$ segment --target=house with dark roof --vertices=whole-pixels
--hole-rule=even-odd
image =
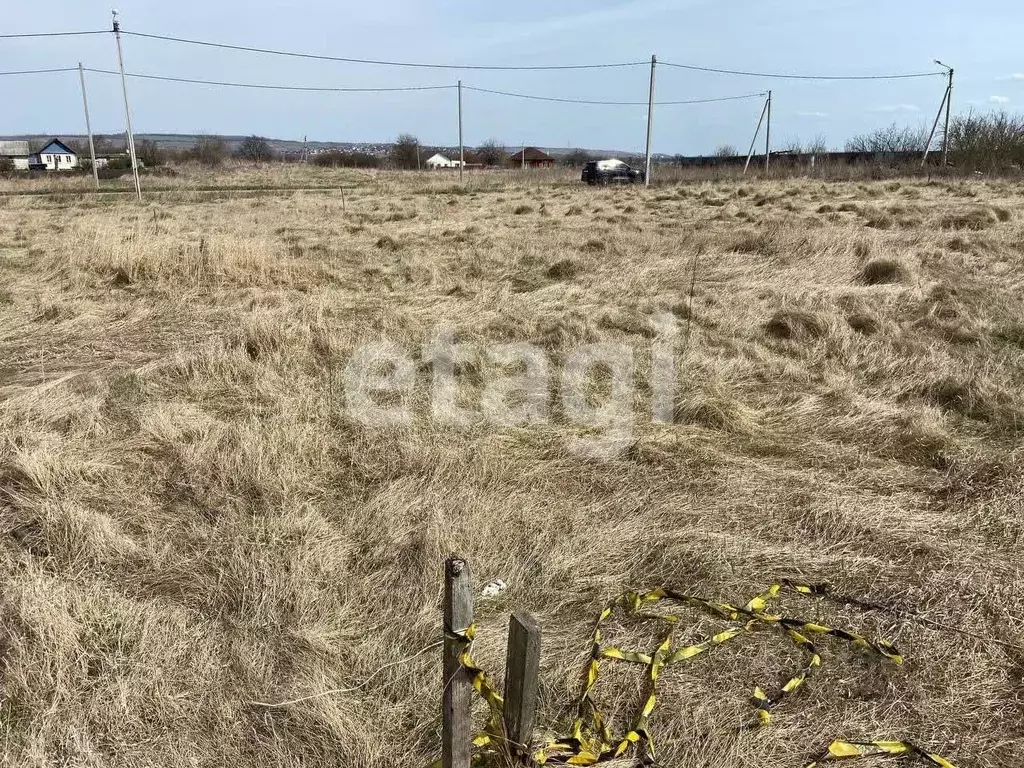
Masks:
[[[555,163],[555,158],[540,150],[534,147],[525,147],[524,149],[510,156],[508,160],[509,167],[548,168],[554,167]]]
[[[38,151],[31,151],[30,142],[25,140],[11,141],[0,141],[0,156],[10,159],[15,170],[43,170],[66,171],[75,170],[80,166],[77,154],[63,142],[55,138],[50,140]]]
[[[79,168],[78,154],[57,138],[52,138],[37,154],[42,165],[46,170],[63,171],[69,171]]]

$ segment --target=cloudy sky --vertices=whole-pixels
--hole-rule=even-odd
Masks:
[[[124,30],[344,57],[468,65],[526,65],[648,61],[652,53],[663,61],[721,68],[824,75],[901,73],[937,70],[932,59],[939,58],[957,67],[955,110],[1024,109],[1024,5],[1017,0],[900,0],[732,0],[522,0],[515,5],[457,1],[377,0],[368,4],[322,0],[223,0],[217,3],[181,0],[175,3],[125,2],[120,7]],[[457,104],[454,90],[363,94],[260,91],[132,79],[128,82],[135,128],[140,132],[261,134],[278,138],[354,141],[388,140],[403,131],[417,134],[425,144],[457,143]],[[285,58],[125,37],[125,60],[129,72],[224,81],[334,87],[389,87],[455,84],[563,98],[645,102],[650,67],[532,72],[419,69]],[[728,76],[658,66],[656,101],[688,100],[774,91],[773,144],[780,147],[821,136],[836,148],[850,135],[894,122],[918,124],[931,121],[945,88],[942,78],[860,82],[813,82]],[[644,145],[646,106],[590,106],[530,101],[467,90],[463,93],[466,144],[495,138],[505,143],[638,150]],[[0,77],[0,133],[80,133],[84,130],[77,72]],[[762,104],[756,99],[655,109],[654,151],[705,154],[724,142],[746,148]],[[77,65],[101,69],[116,69],[116,48],[110,35],[42,39],[0,39],[0,72]],[[53,0],[42,14],[32,3],[13,3],[5,9],[0,34],[109,28],[109,5],[83,0]],[[103,133],[124,130],[118,78],[90,73],[88,83],[95,130]]]

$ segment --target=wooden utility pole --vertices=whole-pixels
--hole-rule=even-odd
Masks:
[[[462,101],[462,81],[458,80],[458,125],[460,152],[459,178],[461,184],[463,180],[464,155],[463,136]]]
[[[769,106],[768,100],[766,99],[754,135],[751,142],[744,168],[743,174],[746,175],[753,156],[755,146],[758,136]]]
[[[767,114],[766,133],[765,170],[768,172],[770,164],[770,146],[771,124],[772,100],[772,91],[769,89],[768,94],[766,110]]]
[[[532,766],[531,745],[537,701],[541,639],[540,629],[532,617],[526,614],[517,613],[510,616],[504,695],[504,721],[511,754],[518,763]]]
[[[123,59],[122,45],[118,17],[118,13],[115,9],[112,13],[113,21],[113,30],[116,40],[125,111],[126,121],[126,138],[133,171],[134,181],[138,200],[141,202],[142,198],[137,158],[131,121]]]
[[[83,64],[79,61],[78,65],[82,94],[86,126],[87,130],[94,183],[97,190],[99,189],[98,169],[96,163],[96,158],[93,133],[92,132],[87,97]]]
[[[444,685],[442,701],[442,768],[470,768],[471,761],[472,733],[471,706],[472,684],[461,663],[460,656],[465,644],[461,637],[473,622],[473,598],[470,569],[467,561],[451,555],[445,562],[443,674]]]
[[[656,55],[651,56],[651,64],[648,109],[646,140],[645,167],[645,186],[649,187],[650,183],[651,167],[651,148],[655,84]]]

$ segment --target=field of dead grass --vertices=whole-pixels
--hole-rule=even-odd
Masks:
[[[1024,189],[1005,182],[822,183],[795,179],[598,190],[520,174],[473,177],[463,189],[446,176],[315,172],[308,185],[345,183],[344,207],[340,192],[193,192],[185,183],[142,204],[66,191],[59,197],[0,197],[0,645],[2,760],[8,766],[418,766],[439,755],[440,652],[434,650],[365,678],[441,638],[441,562],[453,550],[469,559],[478,584],[501,577],[508,592],[479,604],[475,657],[500,680],[508,612],[529,610],[544,628],[538,739],[571,723],[592,623],[603,602],[625,589],[666,585],[718,599],[742,600],[781,578],[829,583],[886,611],[786,599],[787,610],[895,642],[908,660],[896,667],[824,638],[822,670],[779,708],[770,727],[748,731],[750,690],[784,683],[801,657],[781,636],[736,642],[663,672],[651,727],[662,766],[800,766],[834,738],[909,738],[965,767],[992,768],[1024,764],[1024,609],[1022,428],[1024,420]],[[453,326],[463,344],[532,341],[557,363],[579,345],[608,340],[637,348],[638,416],[628,449],[609,460],[583,459],[568,447],[581,430],[556,416],[545,426],[498,429],[481,421],[456,429],[430,420],[428,368],[419,369],[414,424],[398,431],[363,427],[346,414],[342,372],[357,344],[388,338],[418,352],[441,323]],[[686,327],[673,424],[649,423],[649,316],[669,311]],[[595,695],[621,734],[645,693],[640,668],[609,664]],[[460,375],[461,398],[473,404],[491,373],[481,353]],[[648,650],[657,637],[613,626],[611,637]],[[683,640],[696,641],[716,623],[695,617]],[[970,637],[922,625],[907,612],[977,635]],[[340,691],[276,709],[259,705],[335,690]]]

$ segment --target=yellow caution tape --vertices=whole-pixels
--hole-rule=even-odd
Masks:
[[[912,755],[940,768],[956,768],[953,764],[944,758],[936,754],[928,752],[910,742],[890,741],[853,742],[836,740],[832,742],[824,755],[806,766],[806,768],[818,768],[822,763],[851,758],[859,758],[883,755]]]
[[[552,737],[532,755],[538,765],[551,764],[588,766],[625,755],[633,746],[640,746],[640,758],[646,763],[654,760],[654,747],[648,724],[657,702],[656,683],[663,668],[694,658],[762,625],[780,630],[805,653],[805,664],[771,695],[756,686],[751,699],[757,714],[757,726],[770,724],[773,710],[787,697],[802,687],[823,661],[809,635],[823,635],[840,639],[899,665],[904,658],[894,646],[882,640],[871,640],[855,632],[767,612],[770,604],[784,589],[805,596],[828,596],[828,585],[806,585],[782,580],[740,607],[662,588],[643,592],[627,591],[607,603],[600,612],[591,636],[591,649],[569,736]],[[653,653],[603,646],[603,626],[618,609],[634,617],[657,619],[675,626],[681,621],[676,615],[642,613],[646,606],[665,601],[692,607],[734,624],[699,643],[671,649],[673,633],[669,632]],[[622,738],[614,739],[593,698],[603,658],[646,666],[649,694],[629,731]],[[484,671],[475,664],[469,653],[476,627],[471,625],[464,633],[453,635],[465,644],[458,656],[479,696],[487,703],[490,714],[485,730],[472,742],[480,749],[496,750],[495,742],[504,742],[502,715],[504,703]],[[827,761],[887,754],[917,756],[940,768],[955,768],[951,763],[908,742],[892,741],[853,742],[833,741],[826,753],[806,767],[815,768]]]

